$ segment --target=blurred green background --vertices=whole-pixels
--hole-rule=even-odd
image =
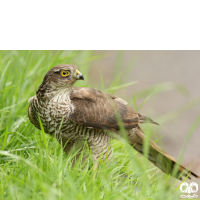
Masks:
[[[64,155],[57,141],[46,134],[34,128],[28,119],[27,112],[29,98],[35,95],[37,89],[41,83],[44,76],[49,69],[57,65],[65,63],[77,65],[80,71],[84,74],[85,80],[77,82],[75,86],[93,87],[116,95],[124,99],[140,113],[151,118],[161,126],[152,125],[147,127],[143,124],[142,128],[149,130],[151,139],[157,142],[165,150],[176,158],[180,158],[182,164],[200,175],[200,136],[199,132],[200,110],[200,96],[198,92],[200,51],[0,51],[0,156],[0,199],[130,199],[179,199],[180,195],[179,190],[175,188],[181,183],[167,177],[144,158],[124,143],[115,140],[111,143],[114,147],[114,160],[110,167],[103,163],[95,179],[92,169],[92,165],[88,162],[88,168],[83,169],[78,166],[72,169],[70,163],[74,155]]]

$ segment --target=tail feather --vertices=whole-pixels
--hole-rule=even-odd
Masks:
[[[187,177],[190,179],[191,179],[191,175],[197,178],[200,178],[198,175],[184,167],[176,162],[175,158],[174,158],[159,147],[157,144],[150,140],[149,145],[149,150],[148,159],[156,166],[161,169],[164,173],[168,174],[173,175],[173,171],[175,167],[176,163],[178,166],[178,170],[177,174],[174,175],[174,177],[181,180],[185,177]],[[131,140],[130,138],[131,144],[132,144],[134,149],[138,151],[139,153],[143,154],[143,141],[145,137],[145,136],[141,129],[138,127],[137,131],[136,131],[134,136],[134,140]]]

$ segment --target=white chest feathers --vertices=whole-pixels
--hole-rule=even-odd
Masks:
[[[35,95],[35,97],[30,98],[31,107],[34,112],[34,116],[37,117],[39,115],[43,125],[45,132],[51,133],[52,132],[59,129],[59,128],[62,121],[62,125],[64,125],[69,122],[68,121],[69,117],[74,111],[74,107],[71,103],[70,97],[70,93],[66,92],[60,92],[56,94],[50,99],[47,100],[43,99],[38,99]]]
[[[54,116],[60,118],[64,117],[67,118],[68,118],[71,113],[73,113],[74,109],[74,107],[71,103],[70,96],[68,94],[64,93],[59,93],[53,97],[47,104],[47,107],[50,112],[50,114],[53,118]]]

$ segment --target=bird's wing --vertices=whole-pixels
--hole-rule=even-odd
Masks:
[[[115,130],[119,130],[118,119],[117,115],[120,116],[123,126],[127,129],[131,129],[137,127],[139,123],[143,123],[146,121],[150,121],[151,123],[155,123],[150,119],[139,114],[131,108],[126,106],[127,102],[122,99],[117,97],[100,91],[95,89],[89,88],[74,88],[70,98],[74,107],[74,113],[70,116],[70,120],[76,123],[89,127],[101,129]]]

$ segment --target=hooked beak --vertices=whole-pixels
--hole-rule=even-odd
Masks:
[[[76,71],[76,77],[75,75],[76,80],[84,80],[84,78],[81,72],[77,70]]]

